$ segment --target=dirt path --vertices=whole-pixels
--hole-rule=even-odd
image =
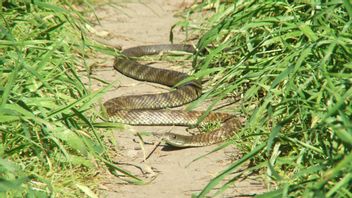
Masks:
[[[103,193],[104,197],[129,197],[138,198],[151,197],[155,198],[164,197],[172,198],[189,197],[203,189],[206,184],[221,171],[230,164],[233,159],[238,157],[238,152],[232,146],[207,156],[189,165],[190,162],[196,158],[213,150],[217,146],[168,151],[158,147],[151,157],[145,162],[142,162],[146,153],[149,153],[154,146],[145,144],[143,148],[135,135],[136,132],[158,132],[162,133],[170,131],[178,133],[185,133],[183,127],[142,127],[127,127],[122,130],[116,130],[115,136],[117,143],[118,150],[120,153],[115,160],[126,165],[118,165],[130,171],[141,178],[152,181],[146,185],[133,185],[127,184],[118,178],[111,176],[102,184]],[[96,11],[102,25],[94,27],[97,32],[104,33],[109,33],[110,41],[112,45],[119,45],[123,48],[139,45],[152,44],[168,43],[169,33],[170,27],[178,20],[172,15],[188,3],[180,0],[129,1],[124,4],[122,1],[116,0],[118,7],[106,6],[101,7]],[[112,67],[101,69],[95,70],[95,75],[104,80],[112,82],[118,79],[119,81],[116,85],[116,89],[112,90],[105,96],[104,101],[117,96],[147,93],[154,93],[160,91],[165,91],[165,89],[152,84],[143,83],[130,79],[114,71]],[[221,197],[234,197],[234,196],[250,194],[263,191],[263,187],[260,182],[251,179],[247,179],[237,183],[233,187],[226,191]],[[182,71],[188,71],[188,69],[173,66],[167,63],[157,61],[156,66],[165,66]],[[103,65],[112,65],[113,61],[113,57],[101,57],[100,63]],[[180,42],[184,39],[183,33],[175,32],[175,43]],[[150,142],[154,142],[158,140],[153,137],[145,137],[145,141]],[[95,86],[99,86],[98,82]]]

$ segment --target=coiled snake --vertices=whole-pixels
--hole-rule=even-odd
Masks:
[[[122,51],[123,56],[115,58],[114,68],[121,73],[129,77],[139,80],[153,82],[176,88],[174,90],[166,93],[152,94],[147,94],[132,96],[124,96],[111,99],[104,103],[107,112],[112,120],[132,125],[168,125],[193,126],[197,124],[198,118],[204,113],[200,111],[166,110],[162,108],[181,106],[198,98],[201,94],[202,90],[200,82],[194,80],[182,85],[175,86],[181,81],[188,77],[187,74],[175,71],[150,67],[134,61],[131,57],[137,57],[156,54],[163,52],[176,51],[183,51],[193,53],[196,51],[192,45],[174,44],[167,44],[165,45],[157,45],[141,46],[129,48]],[[208,133],[203,133],[191,136],[187,136],[170,133],[166,133],[163,138],[167,144],[178,147],[189,147],[204,146],[224,141],[233,135],[234,132],[239,129],[244,119],[227,113],[211,112],[202,120],[201,124],[205,124],[210,122],[219,121],[223,123],[220,128]]]

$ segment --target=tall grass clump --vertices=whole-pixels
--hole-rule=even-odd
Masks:
[[[106,149],[101,142],[101,138],[93,124],[96,118],[91,110],[91,105],[98,97],[100,93],[91,93],[86,89],[77,72],[79,65],[83,65],[86,51],[84,32],[86,22],[79,12],[72,10],[72,2],[62,1],[42,1],[10,0],[1,2],[0,13],[0,132],[0,197],[20,197],[24,196],[37,197],[56,196],[60,197],[77,196],[83,192],[94,197],[90,188],[96,186],[94,176],[99,164],[97,159],[107,159],[105,153]]]
[[[198,196],[205,197],[222,179],[227,178],[229,182],[219,188],[217,194],[229,187],[237,178],[231,178],[231,174],[238,170],[243,163],[250,161],[252,165],[243,172],[243,177],[257,171],[261,174],[268,184],[268,192],[260,196],[268,197],[352,197],[352,104],[352,2],[347,0],[333,1],[232,1],[204,1],[189,12],[209,12],[210,8],[214,13],[198,28],[201,36],[198,46],[200,52],[208,52],[197,57],[197,71],[193,76],[202,78],[211,75],[212,86],[202,99],[213,98],[215,102],[225,97],[230,97],[235,94],[242,95],[241,108],[233,111],[241,111],[247,119],[245,126],[234,137],[233,142],[246,153],[241,160],[236,161],[211,181]],[[189,28],[196,27],[189,22],[184,24]]]

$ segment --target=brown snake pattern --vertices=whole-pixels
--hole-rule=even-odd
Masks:
[[[201,94],[202,90],[200,82],[194,80],[182,85],[177,84],[189,76],[187,74],[175,71],[150,67],[139,63],[133,60],[132,57],[138,57],[148,55],[158,54],[162,52],[177,51],[183,51],[193,53],[196,51],[192,45],[174,44],[167,44],[165,45],[157,45],[141,46],[129,48],[122,51],[122,57],[115,58],[114,68],[121,73],[127,76],[138,80],[159,83],[176,89],[166,93],[124,96],[111,99],[104,103],[107,112],[110,118],[114,121],[132,125],[169,125],[192,126],[196,125],[199,117],[204,113],[199,111],[166,110],[163,108],[180,106],[188,103],[198,98]],[[189,147],[204,146],[224,141],[233,135],[234,132],[239,129],[244,119],[225,113],[212,112],[205,117],[200,124],[205,124],[210,122],[219,121],[223,123],[220,128],[208,133],[203,133],[191,136],[187,136],[170,133],[166,133],[163,138],[168,144],[178,147]]]

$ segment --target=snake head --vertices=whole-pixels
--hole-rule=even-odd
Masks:
[[[186,136],[180,135],[172,133],[168,133],[164,135],[162,139],[164,140],[166,144],[176,147],[188,147],[190,146],[186,143],[189,142],[186,140],[190,137]]]

